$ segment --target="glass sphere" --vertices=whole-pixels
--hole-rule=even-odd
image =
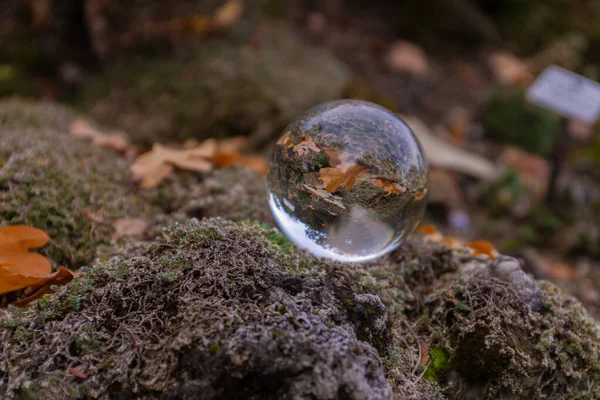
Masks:
[[[408,126],[397,115],[376,104],[355,100],[339,100],[321,104],[309,110],[288,125],[275,147],[268,176],[269,203],[276,222],[289,239],[317,256],[352,262],[368,261],[395,249],[417,227],[426,205],[428,174],[426,159],[418,141]]]

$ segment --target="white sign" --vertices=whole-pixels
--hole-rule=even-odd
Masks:
[[[555,112],[565,117],[579,120],[586,123],[593,124],[600,116],[600,84],[577,74],[554,65],[547,68],[535,81],[529,88],[527,92],[527,98],[530,102]]]

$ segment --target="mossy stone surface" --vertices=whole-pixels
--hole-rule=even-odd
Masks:
[[[129,172],[128,162],[114,151],[98,148],[87,142],[69,136],[68,126],[76,116],[66,108],[46,103],[34,103],[15,99],[0,101],[0,225],[26,224],[45,230],[53,241],[42,252],[56,264],[74,268],[92,262],[99,246],[108,245],[113,231],[112,224],[116,219],[155,215],[158,210],[137,194]]]

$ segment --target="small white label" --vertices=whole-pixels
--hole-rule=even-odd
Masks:
[[[559,67],[552,65],[545,70],[535,81],[529,88],[527,92],[527,98],[530,102],[555,112],[565,117],[576,119],[591,124],[595,123],[600,116],[600,84],[577,74]]]

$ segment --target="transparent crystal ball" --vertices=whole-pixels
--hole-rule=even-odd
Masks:
[[[351,262],[365,261],[376,258],[396,248],[417,227],[426,205],[428,178],[427,162],[418,141],[408,126],[395,114],[373,103],[355,100],[339,100],[321,104],[309,110],[288,125],[275,147],[268,176],[269,204],[274,217],[282,231],[296,244],[318,256]]]

